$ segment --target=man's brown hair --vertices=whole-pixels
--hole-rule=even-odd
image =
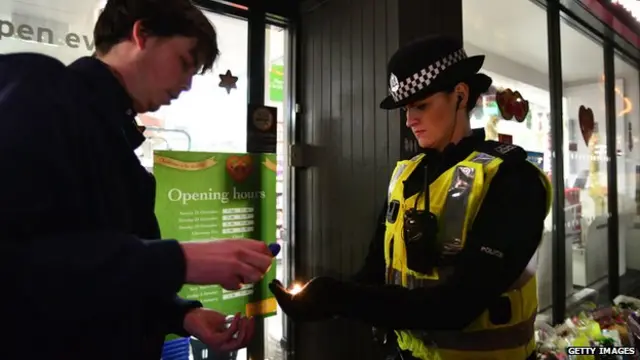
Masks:
[[[192,4],[190,0],[109,0],[101,13],[94,28],[94,37],[97,54],[106,54],[116,45],[121,42],[130,39],[133,26],[136,21],[141,20],[143,29],[151,36],[163,37],[182,36],[198,39],[193,55],[202,73],[211,69],[219,53],[216,33],[214,27],[200,10]]]

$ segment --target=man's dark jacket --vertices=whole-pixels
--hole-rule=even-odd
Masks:
[[[2,359],[159,359],[164,336],[169,333],[183,333],[182,322],[185,311],[199,304],[178,299],[175,295],[185,281],[185,261],[180,246],[173,240],[158,241],[160,234],[154,211],[155,185],[153,178],[141,165],[133,151],[145,140],[135,123],[131,99],[108,67],[95,58],[82,58],[67,67],[53,58],[35,54],[0,55],[0,225],[0,273],[3,288],[0,319],[4,334],[0,338]]]

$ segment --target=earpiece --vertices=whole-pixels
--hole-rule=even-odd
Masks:
[[[463,95],[460,93],[458,93],[458,97],[457,101],[456,110],[459,109],[460,106],[462,101],[463,101]]]

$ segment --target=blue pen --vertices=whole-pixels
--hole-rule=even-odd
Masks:
[[[281,246],[277,243],[271,243],[273,244],[269,244],[268,247],[274,257],[278,255],[281,249]]]

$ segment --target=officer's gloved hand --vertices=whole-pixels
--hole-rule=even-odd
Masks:
[[[373,327],[372,331],[373,335],[373,341],[378,345],[380,350],[383,355],[385,360],[398,360],[398,349],[397,338],[395,332],[384,328]]]
[[[273,280],[269,285],[270,290],[275,296],[282,310],[293,320],[299,322],[309,322],[325,320],[337,315],[339,303],[340,291],[342,284],[340,281],[329,277],[317,277],[306,283],[297,293],[293,293],[286,289],[281,282],[277,280]]]
[[[372,330],[372,334],[373,340],[377,343],[381,345],[386,345],[387,341],[388,330],[383,328],[373,327]]]

